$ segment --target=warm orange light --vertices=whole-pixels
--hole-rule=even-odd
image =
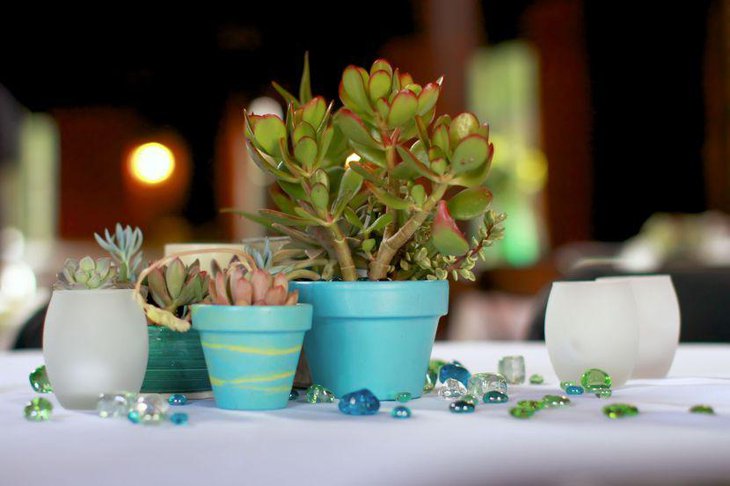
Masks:
[[[151,142],[140,145],[133,150],[130,156],[130,168],[132,176],[137,180],[143,183],[153,185],[162,183],[170,178],[175,168],[175,159],[173,153],[168,147],[156,142]]]

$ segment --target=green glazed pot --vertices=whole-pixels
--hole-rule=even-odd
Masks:
[[[169,393],[198,394],[202,397],[211,392],[211,385],[203,351],[201,346],[199,333],[193,329],[183,333],[173,331],[167,328],[158,326],[148,326],[149,350],[147,368],[141,390],[144,393]]]

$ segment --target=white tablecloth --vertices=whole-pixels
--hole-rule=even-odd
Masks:
[[[179,409],[190,414],[189,426],[138,426],[125,420],[99,419],[95,414],[63,410],[50,395],[55,407],[51,422],[33,424],[22,419],[22,405],[35,395],[28,385],[27,373],[43,361],[39,352],[0,354],[0,485],[129,485],[328,484],[366,485],[395,484],[590,484],[696,482],[700,480],[730,482],[730,345],[684,345],[680,349],[668,379],[631,381],[608,401],[589,396],[576,397],[570,409],[543,410],[527,421],[508,416],[509,405],[481,405],[473,415],[449,414],[448,403],[432,395],[409,403],[414,415],[409,420],[395,420],[388,415],[393,403],[385,402],[377,416],[353,417],[342,415],[335,404],[313,405],[298,401],[284,410],[271,412],[235,412],[216,409],[212,400],[197,401]],[[546,384],[511,387],[510,403],[559,391],[544,345],[530,343],[438,343],[433,357],[459,360],[472,371],[494,371],[499,357],[510,354],[524,354],[528,372],[545,375]],[[635,403],[642,413],[635,417],[612,421],[601,414],[602,406],[616,402]],[[718,414],[714,416],[687,413],[689,406],[700,403],[712,404]]]

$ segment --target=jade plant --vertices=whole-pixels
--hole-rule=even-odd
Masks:
[[[57,276],[57,280],[54,284],[54,289],[96,289],[119,288],[133,288],[136,277],[136,272],[143,258],[141,250],[143,236],[140,228],[123,227],[117,222],[115,236],[110,235],[109,231],[105,230],[105,240],[95,233],[95,238],[100,247],[108,253],[109,257],[96,258],[85,256],[79,260],[67,259],[62,270]]]
[[[379,58],[369,70],[351,65],[344,70],[338,92],[343,106],[334,111],[334,103],[312,94],[307,56],[298,98],[274,82],[274,86],[287,102],[286,117],[244,113],[246,146],[253,162],[277,180],[269,192],[278,209],[260,209],[257,214],[239,213],[293,239],[288,248],[305,250],[309,259],[309,272],[316,272],[316,278],[352,280],[417,279],[475,278],[472,270],[480,258],[484,260],[486,248],[502,237],[504,215],[489,209],[493,194],[484,186],[495,150],[489,139],[489,127],[471,113],[435,116],[442,79],[423,85],[415,83],[412,77]],[[456,221],[476,221],[474,236],[468,240]]]

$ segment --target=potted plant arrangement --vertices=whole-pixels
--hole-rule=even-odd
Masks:
[[[470,113],[436,116],[436,107],[443,79],[422,86],[383,59],[375,61],[369,71],[352,65],[344,70],[338,92],[344,106],[337,110],[321,96],[312,96],[307,57],[298,97],[273,83],[288,104],[285,120],[273,115],[245,114],[245,136],[251,160],[277,180],[269,192],[278,209],[261,209],[257,214],[239,213],[293,239],[288,248],[305,250],[307,259],[320,262],[309,267],[318,276],[291,284],[300,294],[300,301],[314,304],[313,329],[306,335],[304,349],[314,382],[327,387],[338,396],[366,387],[382,400],[392,399],[402,391],[420,397],[439,318],[448,312],[448,277],[474,280],[473,268],[493,242],[502,237],[504,216],[488,209],[493,196],[485,186],[494,150],[489,140],[489,128]],[[468,240],[455,221],[474,221],[475,235]]]
[[[79,260],[67,260],[58,276],[45,319],[43,337],[43,353],[49,380],[56,396],[62,406],[71,409],[90,409],[95,407],[100,393],[119,391],[139,392],[144,376],[148,353],[146,322],[144,314],[134,301],[132,289],[141,260],[142,233],[138,228],[134,229],[117,224],[115,234],[105,233],[105,239],[95,234],[97,241],[111,256],[97,259],[87,256]]]

